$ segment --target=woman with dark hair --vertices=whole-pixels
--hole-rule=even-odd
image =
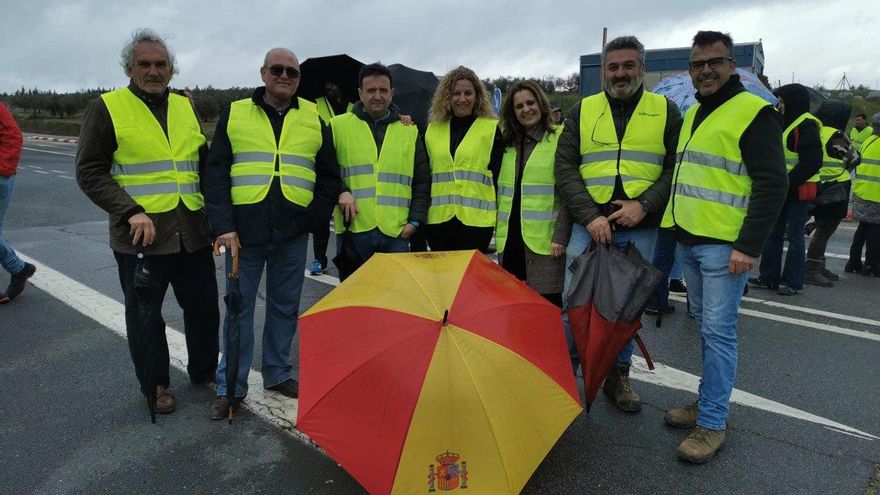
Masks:
[[[555,186],[554,163],[556,147],[561,131],[552,121],[550,103],[539,85],[532,81],[517,81],[512,87],[501,108],[502,139],[506,147],[498,180],[498,214],[496,226],[496,243],[502,267],[561,308],[565,262],[564,253],[572,229],[565,207],[561,207]]]
[[[503,150],[498,122],[493,113],[486,88],[473,71],[460,66],[447,73],[440,82],[433,97],[425,141],[432,171],[431,201],[425,233],[431,250],[438,251],[472,249],[487,252],[496,220],[496,206],[495,185],[500,167]]]

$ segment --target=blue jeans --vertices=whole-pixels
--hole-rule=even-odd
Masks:
[[[16,274],[22,271],[26,264],[18,257],[13,249],[3,238],[3,222],[10,203],[12,199],[14,190],[15,175],[8,177],[4,177],[0,176],[0,264],[5,270],[11,274]]]
[[[628,242],[632,241],[643,257],[648,260],[652,260],[658,229],[654,228],[645,228],[620,231],[613,233],[612,242],[616,248],[621,250],[625,248]],[[566,267],[567,267],[591,245],[592,237],[583,225],[575,223],[572,228],[572,234],[566,250]],[[567,317],[567,300],[565,299],[571,284],[572,272],[566,268],[563,295],[563,321],[569,348],[570,357],[575,370],[579,362],[573,335]],[[635,344],[635,340],[630,340],[621,350],[617,357],[616,363],[630,363]]]
[[[676,278],[681,278],[681,268],[675,257],[676,246],[675,235],[674,231],[659,228],[658,232],[652,264],[664,274],[657,286],[653,295],[648,304],[648,308],[660,311],[665,311],[668,306],[669,287],[668,282],[677,265],[679,270]]]
[[[731,274],[728,269],[732,246],[725,244],[712,244],[690,245],[678,244],[676,255],[681,262],[687,287],[691,310],[700,326],[701,336],[703,372],[699,387],[698,414],[697,424],[707,429],[718,430],[725,429],[729,410],[730,397],[733,390],[737,366],[737,333],[738,309],[748,277],[748,272],[737,275]]]
[[[390,237],[381,232],[380,228],[376,228],[366,232],[352,234],[352,239],[354,247],[358,254],[366,261],[376,252],[383,253],[400,253],[409,251],[409,240],[401,237]],[[342,239],[340,235],[337,235],[337,253],[342,250]]]
[[[254,312],[257,293],[264,268],[266,272],[266,311],[262,342],[262,362],[261,371],[264,389],[273,386],[293,377],[291,355],[291,347],[297,328],[299,307],[307,253],[308,234],[304,233],[293,240],[284,244],[246,245],[239,251],[239,280],[242,303],[240,315],[240,354],[235,397],[244,397],[248,391],[247,379],[253,358],[254,340]],[[224,352],[216,373],[218,396],[227,396],[226,371],[226,356]],[[231,253],[227,250],[225,266],[232,266]],[[229,322],[228,315],[224,323],[224,336]],[[220,349],[225,351],[225,346],[222,342]]]
[[[760,276],[763,282],[776,285],[784,285],[796,290],[802,290],[804,286],[805,253],[804,226],[808,216],[810,202],[794,202],[788,201],[784,205],[764,247],[759,268]],[[784,237],[788,239],[788,250],[783,268],[782,260]]]

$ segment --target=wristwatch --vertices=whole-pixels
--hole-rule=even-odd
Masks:
[[[416,228],[417,228],[420,226],[420,222],[419,222],[415,220],[409,220],[408,223],[412,225]]]
[[[646,215],[650,213],[650,209],[648,204],[646,200],[642,199],[638,200],[641,206],[643,211]]]

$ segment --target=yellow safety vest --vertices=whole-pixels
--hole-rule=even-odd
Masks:
[[[315,100],[315,102],[318,114],[324,122],[329,124],[330,120],[337,115],[334,110],[332,106],[326,97],[320,97]],[[346,108],[346,112],[351,112],[353,105],[352,103],[348,103]]]
[[[850,137],[853,143],[857,150],[860,150],[862,145],[869,137],[873,135],[873,128],[871,125],[867,125],[860,131],[853,127],[850,132]]]
[[[392,237],[398,237],[409,219],[416,145],[419,129],[414,125],[406,126],[398,121],[388,125],[379,152],[369,124],[351,112],[333,118],[330,123],[338,161],[341,167],[341,175],[357,203],[358,212],[350,226],[351,231],[356,233],[370,231],[378,227],[383,234]],[[336,233],[344,232],[344,219],[338,207],[334,211],[334,225]]]
[[[283,195],[288,201],[303,207],[309,206],[312,202],[316,176],[314,160],[322,144],[321,123],[313,103],[298,98],[299,108],[290,108],[285,117],[280,137],[277,144],[272,126],[263,109],[248,98],[232,102],[227,128],[233,154],[233,163],[231,169],[231,198],[233,205],[253,204],[262,201],[267,195],[274,177],[279,177]]]
[[[856,175],[853,185],[853,193],[860,198],[864,200],[880,203],[880,136],[873,135],[862,142],[861,155],[861,162],[856,168]]]
[[[550,255],[552,237],[555,229],[559,206],[558,198],[555,193],[555,179],[554,170],[555,154],[559,137],[562,132],[560,127],[554,132],[546,132],[542,140],[535,146],[524,167],[520,193],[521,197],[520,212],[522,236],[525,244],[532,252],[543,255]],[[506,243],[509,222],[515,189],[517,170],[517,152],[515,147],[508,147],[505,152],[498,181],[498,211],[495,235],[497,250],[503,253]]]
[[[782,140],[787,170],[789,173],[799,162],[799,153],[789,150],[787,145],[789,136],[797,126],[807,119],[815,121],[818,127],[821,136],[821,131],[823,127],[822,123],[818,118],[807,112],[805,112],[796,119],[787,127],[783,133]],[[806,181],[809,182],[819,182],[819,174],[817,173]]]
[[[167,137],[159,123],[144,102],[126,87],[100,95],[111,117],[117,144],[111,168],[111,177],[148,213],[160,213],[172,210],[182,201],[190,211],[200,210],[206,204],[200,191],[199,166],[199,150],[206,142],[190,102],[186,97],[172,93],[168,94],[167,127]]]
[[[666,149],[664,143],[664,136],[668,106],[664,96],[644,91],[626,127],[622,141],[619,141],[608,99],[604,91],[582,100],[580,115],[580,152],[582,156],[580,173],[589,194],[596,203],[605,204],[611,200],[618,174],[621,178],[625,193],[632,199],[638,198],[661,176]]]
[[[824,183],[833,182],[846,182],[851,180],[850,176],[845,167],[843,160],[838,158],[834,158],[829,155],[827,149],[830,142],[838,133],[842,133],[837,129],[827,126],[823,126],[820,130],[820,136],[822,144],[823,154],[823,165],[817,175],[810,179],[811,182],[820,182]]]
[[[432,170],[431,203],[428,214],[428,224],[436,224],[444,222],[456,217],[465,225],[477,227],[491,227],[495,225],[496,215],[495,190],[491,171],[488,169],[498,120],[479,117],[474,122],[459,145],[453,158],[450,152],[450,121],[433,122],[428,126],[425,137],[425,143]]]
[[[671,197],[660,225],[665,228],[677,226],[694,235],[732,242],[737,239],[747,212],[752,183],[742,159],[739,143],[742,135],[755,118],[760,110],[769,104],[764,100],[747,92],[743,92],[736,95],[709,114],[692,134],[694,119],[699,107],[699,103],[688,109],[683,122],[678,144],[678,158],[674,173]]]

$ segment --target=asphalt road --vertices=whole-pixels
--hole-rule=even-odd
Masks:
[[[207,420],[207,410],[214,394],[210,388],[190,385],[184,371],[172,369],[172,387],[179,409],[151,426],[138,391],[118,313],[121,300],[115,262],[107,245],[107,217],[84,197],[73,180],[75,145],[28,139],[16,185],[16,196],[4,224],[4,235],[18,251],[41,264],[32,286],[15,302],[0,308],[0,493],[217,493],[226,490],[247,493],[364,493],[355,480],[290,427],[296,408],[295,400],[263,407],[258,396],[233,425]],[[789,298],[754,289],[742,307],[736,404],[732,407],[727,444],[716,460],[700,467],[677,462],[673,451],[686,434],[663,426],[663,411],[692,402],[700,370],[699,331],[684,314],[684,302],[675,302],[678,311],[657,330],[647,318],[642,334],[660,368],[656,373],[634,368],[634,387],[644,400],[643,412],[633,415],[618,413],[600,395],[589,414],[579,416],[540,466],[522,493],[530,494],[607,493],[801,493],[860,494],[877,488],[880,458],[880,279],[843,274],[844,258],[829,257],[829,267],[843,276],[834,289],[808,288],[803,294]],[[306,279],[300,311],[305,311],[333,288],[333,278]],[[831,241],[830,254],[846,255],[855,225],[845,223]],[[183,326],[182,315],[169,294],[164,313],[173,338]],[[0,283],[5,286],[9,275],[1,272]],[[256,313],[262,315],[262,295]]]

